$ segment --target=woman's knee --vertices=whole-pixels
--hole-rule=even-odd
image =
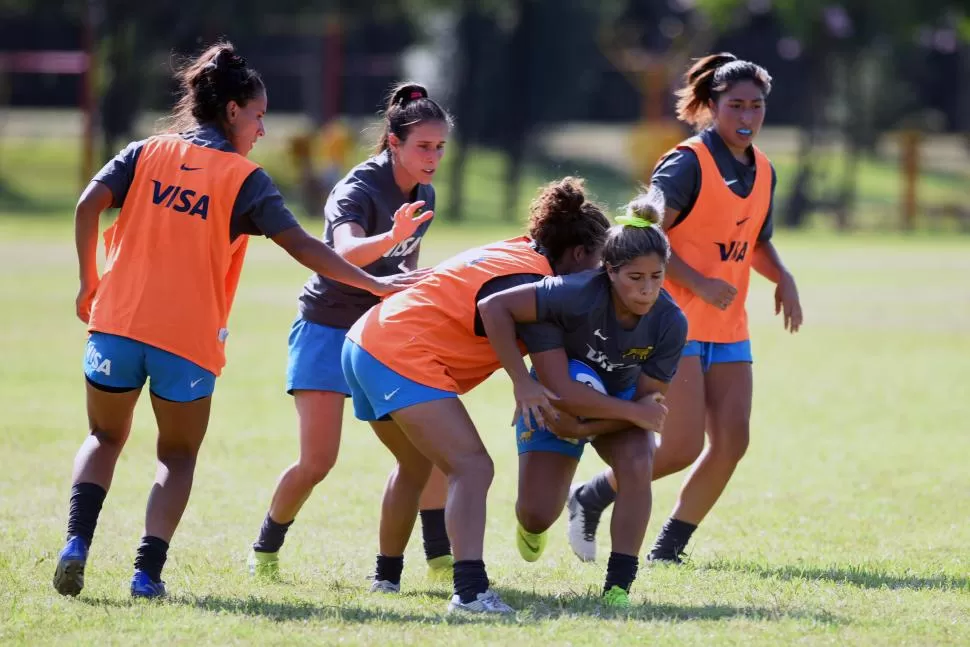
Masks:
[[[337,458],[335,453],[323,453],[307,456],[301,455],[297,466],[301,474],[305,480],[315,485],[325,479],[334,466]]]
[[[638,491],[646,491],[650,489],[653,477],[653,450],[651,446],[645,444],[641,446],[632,446],[614,459],[612,466],[618,489],[632,489]]]
[[[333,442],[322,436],[316,442],[309,446],[305,443],[301,443],[301,450],[297,465],[304,478],[315,485],[324,479],[334,467],[339,453],[339,442]]]
[[[661,438],[660,446],[656,452],[662,453],[664,462],[673,471],[679,471],[693,464],[702,452],[704,445],[704,437],[702,433],[695,436],[681,437]]]
[[[158,461],[167,466],[170,470],[185,469],[194,469],[201,447],[201,443],[186,439],[170,438],[163,436],[157,441],[156,452]]]
[[[93,423],[89,425],[89,434],[104,448],[120,452],[126,442],[128,434],[128,428],[112,429],[105,429]]]
[[[749,446],[750,436],[749,422],[746,418],[726,421],[717,425],[716,430],[711,436],[711,444],[710,453],[717,458],[726,462],[737,463],[743,458]]]
[[[481,451],[453,458],[449,462],[447,473],[450,482],[461,481],[473,482],[486,488],[490,486],[494,477],[494,464],[487,452]]]
[[[534,533],[543,532],[553,525],[562,510],[562,506],[557,506],[546,498],[534,493],[527,497],[523,497],[521,493],[516,503],[516,514],[518,522],[528,531]]]
[[[433,465],[430,460],[421,458],[409,460],[405,462],[400,461],[396,464],[393,476],[394,480],[400,482],[404,482],[414,489],[423,490],[428,482],[432,473]]]
[[[159,462],[166,466],[170,472],[187,473],[193,473],[197,462],[198,450],[186,447],[162,447],[160,446],[157,451],[157,458]]]

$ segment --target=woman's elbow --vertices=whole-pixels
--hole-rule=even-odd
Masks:
[[[334,241],[332,248],[335,253],[346,260],[350,261],[353,254],[353,246],[344,241]]]

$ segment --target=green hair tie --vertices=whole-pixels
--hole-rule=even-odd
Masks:
[[[653,226],[652,222],[640,217],[632,215],[620,215],[615,218],[615,220],[618,224],[642,228],[647,228]]]

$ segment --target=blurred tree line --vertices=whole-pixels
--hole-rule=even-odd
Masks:
[[[786,213],[787,223],[798,227],[810,211],[822,208],[832,212],[840,229],[848,229],[858,190],[858,166],[861,156],[874,153],[880,136],[889,131],[903,131],[903,146],[917,144],[916,133],[946,130],[962,131],[970,150],[970,4],[965,0],[917,0],[905,2],[885,2],[877,0],[697,0],[698,7],[709,14],[716,27],[730,32],[769,13],[783,26],[787,37],[781,42],[801,59],[803,94],[794,118],[799,130],[798,166]],[[834,137],[845,152],[842,167],[828,171],[838,174],[836,185],[822,198],[813,187],[826,172],[820,162],[819,148]]]
[[[158,83],[172,51],[189,53],[227,34],[265,75],[273,90],[274,109],[305,109],[318,124],[340,113],[373,113],[388,83],[402,75],[401,54],[422,43],[440,59],[446,102],[458,118],[452,157],[452,202],[446,213],[461,218],[466,152],[477,144],[504,151],[507,207],[518,203],[521,169],[535,149],[534,138],[540,128],[567,121],[636,121],[651,109],[641,96],[653,83],[657,114],[672,114],[672,91],[690,58],[723,49],[764,64],[775,77],[770,123],[788,123],[799,128],[798,170],[786,215],[791,225],[799,225],[810,210],[829,209],[846,225],[853,206],[858,158],[871,152],[882,133],[902,129],[962,131],[970,142],[970,10],[967,0],[928,0],[889,2],[874,0],[385,0],[370,2],[343,0],[210,0],[205,3],[132,2],[123,0],[0,0],[0,50],[82,47],[83,25],[96,36],[102,157],[111,154],[130,137],[137,116],[144,110],[171,106],[173,86]],[[836,139],[847,155],[834,187],[822,193],[815,187],[825,173],[818,151]],[[648,88],[636,85],[623,61],[659,61],[664,64],[645,68]],[[60,25],[38,40],[22,25]]]

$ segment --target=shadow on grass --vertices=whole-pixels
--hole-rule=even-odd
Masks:
[[[777,621],[787,619],[802,619],[817,623],[834,625],[844,623],[838,616],[828,613],[814,613],[777,607],[739,606],[716,604],[691,605],[671,604],[652,601],[636,604],[637,595],[633,596],[634,602],[627,610],[604,606],[599,597],[591,593],[575,593],[553,596],[507,589],[502,591],[503,598],[519,611],[519,619],[531,618],[535,620],[555,619],[566,616],[572,617],[583,616],[649,621],[705,621],[738,618],[767,621]]]
[[[302,622],[315,619],[363,624],[372,622],[469,624],[496,623],[529,624],[562,618],[593,618],[644,621],[705,621],[741,618],[762,621],[801,620],[830,625],[843,624],[843,620],[831,613],[815,613],[779,608],[709,604],[697,606],[655,603],[635,604],[626,609],[605,607],[597,596],[577,593],[555,596],[497,588],[501,595],[518,612],[512,616],[486,616],[466,614],[445,614],[447,598],[441,591],[418,591],[401,594],[405,598],[421,596],[435,599],[431,604],[421,603],[423,610],[410,612],[386,608],[378,595],[340,605],[327,605],[307,599],[269,600],[253,596],[246,597],[173,595],[163,601],[151,602],[112,598],[78,598],[81,602],[94,606],[129,608],[143,604],[178,605],[212,613],[241,615],[278,622]]]
[[[930,576],[920,575],[892,574],[874,565],[856,565],[820,567],[796,566],[797,565],[774,566],[742,561],[716,561],[704,567],[710,569],[754,574],[765,578],[787,580],[800,579],[810,581],[826,581],[841,584],[847,584],[867,589],[878,589],[882,588],[920,590],[933,589],[970,591],[970,578],[943,574]]]

